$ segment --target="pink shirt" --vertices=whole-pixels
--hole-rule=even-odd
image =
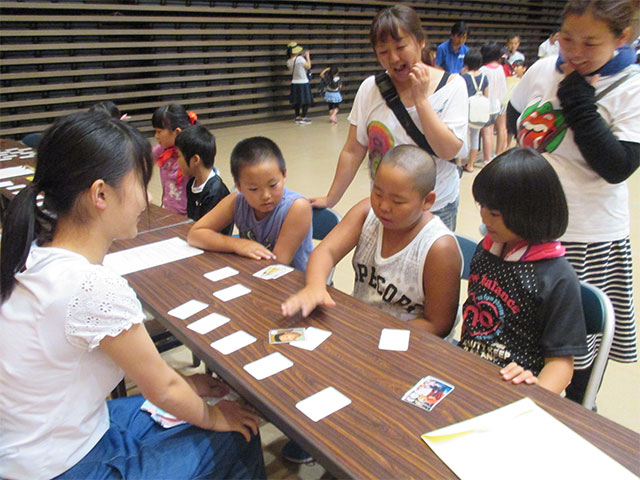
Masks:
[[[159,168],[160,172],[161,183],[163,191],[162,196],[162,206],[174,212],[182,215],[186,215],[187,194],[186,189],[189,177],[183,176],[178,183],[178,176],[179,168],[176,154]],[[152,148],[153,159],[156,164],[160,154],[165,150],[159,144]]]

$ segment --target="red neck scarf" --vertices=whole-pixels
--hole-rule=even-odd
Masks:
[[[160,168],[169,160],[176,155],[177,157],[177,149],[174,145],[164,150],[158,157],[157,163]],[[181,170],[178,166],[177,176],[176,179],[178,183],[182,183],[183,175]]]

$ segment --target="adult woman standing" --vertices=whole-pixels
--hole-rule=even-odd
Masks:
[[[34,181],[10,202],[3,227],[0,271],[1,289],[0,383],[6,387],[0,397],[0,459],[0,478],[201,478],[213,476],[243,478],[265,477],[264,466],[257,429],[258,417],[233,402],[222,401],[210,407],[200,396],[218,396],[227,389],[205,374],[184,378],[168,366],[160,356],[142,323],[144,315],[135,294],[126,281],[101,264],[112,240],[135,237],[140,216],[147,205],[146,187],[153,171],[150,144],[135,128],[101,113],[86,113],[59,118],[41,139]],[[140,395],[105,402],[105,398],[123,377],[123,370],[133,379],[148,400],[189,423],[165,430],[139,409],[144,399]],[[36,207],[38,194],[44,193],[44,209]]]
[[[616,328],[610,358],[623,362],[637,362],[635,322],[632,292],[631,251],[629,239],[629,222],[628,189],[625,181],[638,167],[640,158],[640,69],[633,64],[635,58],[628,46],[633,0],[570,0],[564,11],[560,39],[561,55],[540,60],[530,68],[515,88],[510,100],[509,117],[512,128],[517,119],[518,143],[540,150],[557,172],[566,194],[569,210],[569,227],[561,240],[567,249],[566,255],[580,278],[602,288],[612,301],[616,316]],[[571,384],[567,389],[567,397],[581,403],[599,338],[588,338],[590,354],[575,360],[576,370]]]
[[[289,71],[292,75],[291,82],[290,103],[294,106],[295,112],[295,122],[298,124],[310,124],[311,122],[307,116],[308,108],[313,105],[313,99],[308,76],[308,72],[311,68],[310,52],[295,42],[291,42],[288,46],[288,55],[287,66]]]
[[[421,26],[420,18],[412,8],[404,5],[397,5],[380,11],[374,18],[370,32],[370,40],[380,64],[386,71],[403,105],[435,153],[437,170],[436,199],[432,212],[440,217],[451,230],[455,229],[458,202],[459,178],[455,163],[450,162],[463,148],[467,134],[468,114],[468,97],[464,80],[458,75],[448,77],[448,81],[441,82],[445,73],[422,62],[421,55],[426,43],[426,36]],[[327,196],[310,199],[314,207],[333,206],[338,202],[353,179],[358,168],[368,151],[370,172],[373,176],[381,157],[396,144],[416,144],[387,105],[375,81],[375,76],[370,76],[360,86],[349,117],[351,124],[348,137],[340,155],[334,179]]]

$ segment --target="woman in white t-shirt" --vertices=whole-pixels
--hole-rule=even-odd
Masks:
[[[287,61],[287,67],[291,75],[291,83],[290,102],[293,106],[295,111],[295,124],[310,124],[311,122],[307,116],[308,108],[313,105],[313,98],[309,81],[308,72],[311,68],[310,52],[295,42],[291,42],[288,46],[287,51],[289,57]]]
[[[0,477],[14,479],[55,478],[199,478],[210,477],[261,478],[265,476],[256,415],[235,403],[224,400],[211,407],[202,397],[224,395],[227,388],[206,374],[183,377],[167,365],[160,356],[142,323],[144,315],[135,294],[124,279],[101,264],[113,240],[131,238],[137,235],[137,223],[148,202],[146,190],[153,164],[149,142],[133,127],[102,113],[88,112],[57,119],[40,140],[34,181],[20,192],[9,204],[3,226],[0,271],[0,326],[0,382],[3,386],[0,398]],[[144,399],[141,395],[109,401],[104,400],[123,377],[123,370],[138,386],[146,399],[187,423],[165,430],[140,409]],[[37,207],[38,195],[44,194],[44,207]]]
[[[465,81],[458,75],[453,75],[438,89],[445,72],[423,63],[421,58],[426,39],[419,16],[412,8],[404,5],[395,5],[379,12],[374,18],[370,32],[370,39],[380,65],[386,70],[404,106],[415,123],[435,153],[437,172],[435,203],[431,211],[440,217],[451,230],[455,230],[459,187],[459,177],[455,162],[449,162],[457,156],[464,156],[468,119],[468,98]],[[353,179],[357,170],[368,152],[370,173],[372,177],[382,156],[395,145],[415,143],[386,104],[375,82],[375,77],[371,76],[364,80],[360,86],[348,119],[351,124],[348,137],[340,155],[333,182],[327,195],[310,199],[314,207],[331,207],[338,202]]]
[[[566,256],[581,279],[600,287],[612,300],[616,317],[615,333],[610,358],[622,362],[637,362],[636,335],[632,285],[632,260],[629,236],[629,195],[626,180],[637,168],[640,162],[640,69],[634,63],[636,57],[628,45],[634,0],[570,0],[564,10],[560,38],[561,55],[541,59],[529,69],[511,94],[508,115],[512,131],[517,128],[519,145],[539,149],[555,169],[563,185],[569,209],[569,226],[561,240],[567,250]],[[567,389],[567,397],[578,402],[582,401],[599,338],[591,335],[588,339],[589,355],[575,359],[576,364],[572,383]],[[614,87],[599,100],[595,97],[610,87]]]

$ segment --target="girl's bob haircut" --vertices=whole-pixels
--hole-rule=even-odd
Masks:
[[[472,190],[475,201],[485,208],[499,211],[507,228],[531,244],[538,244],[556,240],[562,236],[566,230],[568,222],[568,209],[564,192],[558,176],[552,166],[536,151],[530,148],[514,148],[498,156],[482,169],[474,180]]]

